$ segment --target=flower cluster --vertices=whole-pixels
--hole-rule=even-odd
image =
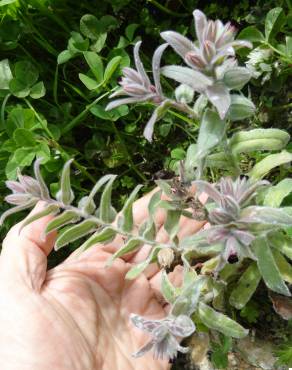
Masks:
[[[151,339],[137,352],[132,356],[137,357],[143,356],[147,352],[151,350],[153,351],[154,358],[159,359],[171,359],[176,358],[177,352],[188,353],[188,348],[181,346],[176,338],[182,338],[190,336],[195,330],[195,326],[192,320],[187,315],[170,316],[160,320],[150,320],[132,313],[131,318],[132,323],[139,329],[151,334]]]
[[[283,210],[275,208],[250,205],[255,198],[258,189],[263,186],[269,184],[268,181],[260,181],[253,183],[245,178],[242,179],[238,178],[234,181],[230,177],[222,178],[217,187],[207,182],[200,180],[193,182],[215,202],[215,207],[209,212],[208,217],[211,227],[203,232],[206,236],[207,242],[211,244],[220,242],[224,244],[222,255],[223,263],[230,262],[228,263],[236,262],[244,257],[255,258],[249,246],[255,238],[259,231],[255,226],[260,224],[260,232],[269,231],[276,226],[287,226],[292,224],[292,217],[285,213]]]

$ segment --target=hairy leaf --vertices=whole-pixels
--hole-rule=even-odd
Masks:
[[[119,250],[114,253],[107,263],[107,265],[111,265],[111,264],[115,259],[123,256],[128,253],[132,252],[138,248],[143,243],[143,239],[141,238],[134,237],[130,239],[119,249]]]
[[[139,191],[142,187],[142,185],[137,185],[128,198],[124,206],[118,219],[118,226],[121,230],[125,232],[129,232],[132,231],[133,227],[133,204]]]
[[[70,205],[74,199],[74,194],[71,188],[70,173],[70,166],[73,161],[72,159],[68,161],[67,161],[64,166],[62,172],[60,184],[60,190],[57,195],[57,199],[59,200],[66,205]]]
[[[60,208],[58,205],[54,204],[47,204],[49,205],[45,205],[43,210],[26,218],[22,223],[20,228],[19,232],[26,226],[35,221],[48,215],[54,215],[58,213],[60,209]]]
[[[275,207],[279,207],[286,196],[288,196],[292,191],[292,179],[288,178],[286,178],[278,183],[278,184],[274,186],[269,188],[265,196],[264,201],[264,205],[266,206]]]
[[[111,223],[115,219],[116,213],[111,204],[111,198],[113,183],[117,176],[113,175],[112,175],[110,179],[106,185],[102,194],[100,202],[99,215],[102,221],[106,222],[107,223]]]
[[[99,243],[101,243],[105,244],[113,240],[113,239],[116,235],[117,232],[110,226],[100,229],[92,235],[79,247],[78,251],[81,253],[91,247]]]
[[[47,234],[54,230],[56,230],[70,223],[72,223],[76,222],[80,219],[80,215],[75,211],[71,210],[65,210],[63,213],[56,217],[47,224],[45,232]]]
[[[162,248],[158,246],[153,248],[152,249],[147,259],[140,263],[139,263],[131,268],[126,275],[125,279],[130,279],[130,280],[134,279],[140,275],[147,267],[148,265],[156,260],[158,253],[161,249]]]

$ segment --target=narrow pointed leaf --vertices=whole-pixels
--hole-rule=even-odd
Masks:
[[[253,262],[245,271],[240,278],[236,286],[232,291],[229,300],[230,304],[236,308],[240,309],[244,307],[250,299],[254,293],[261,279],[261,275],[258,269],[256,262]]]
[[[242,326],[225,315],[214,310],[214,309],[202,302],[200,302],[198,308],[198,314],[203,323],[204,324],[211,329],[216,330],[220,332],[229,337],[238,338],[243,338],[248,334],[248,330],[243,328]]]
[[[116,232],[111,226],[103,228],[99,230],[92,235],[82,244],[78,250],[79,251],[78,255],[80,254],[89,248],[99,243],[101,243],[105,244],[112,240],[116,236]]]
[[[287,296],[291,296],[288,288],[285,284],[276,263],[268,243],[266,239],[262,238],[258,238],[252,243],[253,251],[257,258],[257,262],[259,270],[262,276],[264,281],[268,288],[276,292]]]
[[[185,58],[185,56],[188,52],[197,50],[192,41],[180,34],[176,32],[172,31],[165,31],[160,34],[161,36],[175,51],[178,54],[183,58]]]
[[[154,130],[154,126],[156,122],[163,118],[170,106],[171,107],[172,106],[172,102],[167,99],[160,103],[153,112],[152,115],[146,125],[143,134],[146,139],[150,142],[152,142],[152,139]]]
[[[255,165],[252,169],[248,174],[252,181],[256,181],[262,178],[267,175],[270,171],[272,169],[283,164],[288,163],[292,161],[292,153],[286,152],[288,151],[283,150],[281,153],[271,154],[266,157]]]
[[[216,108],[218,112],[221,119],[224,119],[229,109],[231,103],[231,99],[229,91],[227,87],[222,84],[216,84],[211,86],[207,87],[206,91],[206,95],[210,101]]]
[[[32,199],[32,200],[22,205],[17,206],[9,209],[2,214],[0,218],[0,226],[1,226],[7,217],[15,213],[31,208],[37,203],[37,199]]]
[[[169,303],[173,304],[177,296],[177,290],[170,281],[168,277],[168,275],[164,269],[162,272],[161,289],[161,291],[164,297]]]
[[[206,76],[200,72],[187,67],[171,65],[162,68],[161,73],[165,76],[174,80],[182,84],[186,84],[198,92],[204,92],[208,86],[212,85],[212,79]]]
[[[142,237],[146,240],[150,241],[154,241],[155,240],[157,229],[156,231],[156,226],[155,222],[150,219],[149,219],[146,224],[146,226],[142,234]]]
[[[142,185],[137,185],[130,195],[125,204],[118,219],[118,225],[121,230],[125,232],[129,232],[132,231],[133,227],[133,204],[139,191],[142,187]]]
[[[160,95],[163,95],[160,81],[160,70],[161,58],[164,52],[168,45],[167,43],[161,45],[155,50],[152,61],[152,65],[153,77],[157,93]]]
[[[106,185],[102,194],[100,202],[99,215],[99,216],[103,222],[109,223],[113,222],[114,219],[116,215],[113,211],[113,207],[111,205],[111,199],[112,189],[113,183],[116,178],[116,175],[113,175]]]
[[[284,280],[290,284],[292,284],[292,267],[291,265],[279,251],[275,250],[272,251],[276,263],[281,275]]]
[[[60,188],[58,199],[66,205],[67,205],[71,204],[74,198],[74,194],[71,188],[70,173],[70,166],[73,161],[72,159],[68,161],[67,161],[64,166],[61,177]]]
[[[156,260],[158,253],[161,249],[159,246],[152,249],[151,252],[145,261],[139,263],[131,268],[126,275],[126,279],[130,279],[130,280],[134,279],[140,275],[147,267],[148,265]]]
[[[42,199],[50,199],[50,194],[47,186],[41,174],[40,169],[40,165],[42,160],[43,159],[39,158],[35,161],[34,166],[34,172],[36,180],[37,180],[40,187],[41,195]]]
[[[285,21],[286,18],[283,9],[280,7],[274,7],[276,8],[271,9],[268,13],[265,20],[265,36],[267,41],[268,41],[274,37],[280,30]]]
[[[58,205],[54,204],[48,204],[50,205],[46,205],[44,209],[41,211],[33,215],[28,217],[22,222],[21,227],[19,230],[19,232],[26,226],[39,219],[51,214],[52,215],[54,215],[58,213],[60,209],[60,208]]]
[[[168,234],[171,241],[175,237],[179,230],[179,222],[181,215],[181,211],[173,210],[168,210],[166,220],[164,224],[164,228]]]
[[[283,210],[285,209],[269,207],[254,206],[250,206],[243,209],[241,215],[240,222],[247,223],[253,223],[251,224],[257,223],[261,224],[272,225],[280,227],[292,226],[292,216],[291,216]]]
[[[51,221],[47,224],[45,232],[47,234],[54,230],[57,230],[62,227],[70,223],[72,223],[76,222],[80,219],[80,215],[74,211],[70,210],[65,210],[63,213],[58,216],[57,216]]]
[[[221,119],[217,113],[209,109],[207,109],[202,117],[197,144],[197,157],[203,157],[209,153],[211,149],[220,143],[225,133],[226,127],[226,121]]]
[[[104,72],[103,83],[107,83],[110,79],[118,67],[122,59],[122,57],[121,56],[117,56],[113,58],[112,58],[107,65]]]
[[[85,220],[79,224],[71,227],[61,234],[56,241],[55,246],[55,250],[57,250],[76,240],[77,240],[86,235],[87,235],[92,232],[97,228],[98,224],[96,220],[88,219],[86,220]]]
[[[145,87],[147,87],[151,85],[151,84],[146,72],[145,71],[143,64],[141,61],[139,53],[140,47],[142,42],[140,41],[139,41],[135,44],[134,51],[134,59],[136,68],[138,72],[142,77],[145,82]]]
[[[130,239],[118,250],[118,251],[114,253],[107,263],[108,266],[110,266],[115,259],[123,256],[128,253],[132,252],[138,248],[143,243],[143,239],[141,238],[134,237]]]

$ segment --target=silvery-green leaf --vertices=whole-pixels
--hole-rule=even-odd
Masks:
[[[187,148],[186,158],[184,162],[184,169],[185,173],[184,173],[186,182],[187,181],[191,181],[195,180],[195,174],[196,176],[195,170],[198,164],[197,145],[198,144],[192,144]]]
[[[50,194],[47,186],[41,174],[40,169],[40,165],[42,160],[43,159],[39,158],[34,162],[34,171],[35,177],[39,184],[42,199],[50,199]]]
[[[174,80],[182,84],[185,84],[189,86],[193,89],[198,92],[204,92],[208,86],[212,85],[213,82],[212,79],[206,76],[202,73],[194,70],[190,68],[181,66],[169,65],[171,66],[166,66],[161,69],[161,73],[165,76]]]
[[[292,226],[292,216],[288,215],[283,209],[270,207],[250,206],[243,209],[241,213],[240,222],[245,223],[249,223],[251,224],[256,223],[272,225],[279,226],[279,227]]]
[[[134,279],[140,275],[147,267],[148,265],[156,260],[158,252],[161,250],[161,247],[157,246],[152,249],[147,259],[142,262],[137,264],[130,269],[126,275],[125,279],[130,279],[130,280]]]
[[[288,163],[292,161],[292,153],[283,150],[281,153],[271,154],[266,157],[255,165],[248,174],[252,181],[256,181],[262,178],[270,172],[270,170],[283,164],[284,164]]]
[[[111,199],[112,189],[113,183],[116,178],[116,175],[112,175],[110,179],[107,183],[105,187],[101,196],[99,211],[99,215],[100,219],[106,223],[110,223],[114,221],[116,214],[111,204]]]
[[[118,219],[118,226],[122,231],[126,232],[130,232],[133,228],[133,203],[138,193],[142,186],[143,185],[137,185],[128,198],[124,206]]]
[[[259,238],[254,241],[252,245],[254,254],[256,255],[257,259],[258,268],[262,276],[264,281],[268,288],[274,291],[287,296],[291,296],[288,288],[285,284],[279,270],[274,258],[272,252],[266,239],[264,238]]]
[[[71,210],[65,210],[63,213],[58,216],[54,217],[54,219],[49,222],[46,227],[45,232],[47,234],[54,230],[56,230],[70,223],[72,223],[76,222],[80,219],[80,215],[75,211]]]
[[[180,315],[175,318],[175,319],[170,321],[168,324],[170,331],[173,335],[179,337],[184,338],[189,336],[195,331],[196,327],[191,318],[185,315]]]
[[[150,142],[152,142],[152,139],[154,128],[155,123],[161,119],[166,114],[168,109],[172,106],[172,101],[167,99],[161,103],[157,106],[148,122],[147,123],[144,130],[143,134],[146,139]]]
[[[27,217],[22,223],[20,228],[19,232],[26,226],[39,219],[48,215],[54,215],[58,213],[60,209],[60,208],[58,205],[54,204],[47,204],[49,205],[45,205],[43,210],[37,213]]]
[[[208,196],[218,204],[220,204],[222,198],[220,192],[216,189],[214,185],[211,184],[206,181],[200,180],[197,180],[192,182],[192,184],[196,186],[200,191],[201,192],[207,193]]]
[[[33,199],[28,202],[22,205],[17,206],[9,209],[3,213],[2,214],[0,218],[0,226],[1,226],[7,217],[15,213],[31,208],[37,203],[37,199]]]
[[[186,53],[193,50],[193,51],[197,50],[192,41],[180,34],[176,32],[172,31],[165,31],[160,34],[161,36],[175,51],[178,54],[183,58],[185,58]]]
[[[145,227],[141,235],[143,238],[144,239],[152,241],[155,240],[156,234],[156,226],[155,222],[150,219],[149,220],[145,222]]]
[[[283,279],[284,280],[290,284],[292,284],[292,266],[280,252],[274,249],[273,251],[272,249],[273,256],[280,273]]]
[[[126,98],[118,99],[111,102],[106,106],[105,111],[108,111],[118,107],[118,106],[135,103],[142,102],[144,102],[151,99],[154,95],[155,94],[149,95],[151,94],[143,96],[138,96]]]
[[[102,230],[99,229],[92,235],[81,245],[79,249],[78,249],[80,254],[81,253],[91,247],[99,243],[101,243],[105,244],[113,240],[116,235],[116,231],[110,226],[107,227],[100,229]]]
[[[244,272],[241,276],[236,286],[232,291],[229,299],[229,303],[236,308],[240,309],[244,307],[250,299],[254,293],[261,279],[261,275],[258,269],[256,262],[253,262]]]
[[[292,191],[292,179],[290,178],[286,178],[278,183],[278,184],[269,188],[265,194],[264,203],[265,206],[275,207],[279,207],[286,196],[288,196]]]
[[[181,215],[181,211],[173,210],[168,210],[166,220],[164,224],[164,228],[168,234],[171,241],[175,237],[179,230],[179,222]]]
[[[233,166],[230,160],[226,154],[225,152],[220,152],[212,154],[211,154],[207,156],[205,166],[206,164],[206,167],[216,168],[225,169],[231,169],[234,167]]]
[[[194,112],[197,117],[201,117],[208,103],[208,99],[207,98],[204,94],[200,94],[200,95],[196,101],[194,105],[193,110]]]
[[[290,136],[286,131],[278,129],[271,128],[269,129],[255,129],[247,131],[239,131],[233,135],[230,141],[230,145],[233,153],[236,154],[244,152],[248,153],[249,152],[261,150],[280,150],[284,148],[287,144],[289,142]],[[236,94],[231,96],[236,97]]]
[[[170,281],[168,277],[168,275],[165,270],[162,271],[161,284],[161,291],[163,295],[167,302],[173,304],[178,294],[177,288],[174,287]]]
[[[135,44],[134,51],[134,59],[136,68],[139,73],[142,77],[144,81],[145,85],[145,87],[149,87],[151,84],[151,83],[146,73],[142,62],[141,61],[139,54],[139,50],[142,42],[140,41],[139,41]]]
[[[132,252],[138,248],[143,243],[143,239],[141,238],[134,237],[130,239],[121,247],[121,248],[112,255],[107,263],[108,266],[112,264],[112,263],[115,259],[123,256],[128,253]]]
[[[249,81],[251,77],[251,73],[247,68],[243,67],[235,67],[226,71],[223,78],[223,81],[228,88],[231,89],[241,90],[245,84]]]
[[[245,119],[251,117],[255,112],[256,108],[252,101],[244,96],[235,94],[231,94],[230,96],[231,98],[231,102],[229,110],[228,115],[231,121],[236,121]],[[241,130],[240,133],[242,132]]]
[[[173,304],[171,310],[171,314],[175,316],[181,315],[185,315],[190,316],[194,313],[197,308],[202,289],[204,288],[207,282],[207,278],[204,276],[202,276],[197,278],[194,282],[183,288],[179,295]]]
[[[161,58],[163,53],[167,47],[169,45],[166,43],[161,45],[155,50],[152,61],[152,65],[153,77],[156,89],[156,91],[159,95],[163,95],[160,81],[160,70]]]
[[[226,127],[226,121],[220,119],[219,115],[215,112],[209,109],[207,109],[202,117],[197,144],[197,153],[198,157],[203,157],[207,155],[211,149],[220,143],[225,133]]]
[[[55,245],[55,250],[57,250],[74,241],[79,239],[84,236],[89,235],[87,234],[91,233],[97,228],[98,224],[96,220],[92,219],[87,219],[78,224],[73,226],[69,228],[60,235],[57,239]]]
[[[275,231],[277,232],[270,233],[268,236],[268,241],[271,247],[277,249],[287,257],[292,260],[292,238],[286,235],[279,231]]]
[[[156,180],[155,182],[164,193],[166,195],[171,198],[173,197],[173,192],[171,187],[168,181],[159,179],[160,180]],[[157,198],[156,203],[157,205],[158,201],[160,202],[160,198],[159,200]]]
[[[200,302],[198,306],[198,315],[201,320],[205,325],[211,329],[216,330],[220,332],[229,337],[239,338],[239,339],[244,337],[248,334],[248,330],[243,328],[242,326],[225,315],[214,310],[214,309],[202,302]]]
[[[176,101],[177,101],[183,104],[187,104],[192,102],[194,97],[194,90],[190,87],[188,85],[182,84],[175,89],[175,95]]]
[[[231,102],[230,94],[228,88],[222,84],[217,83],[213,85],[206,88],[205,93],[210,102],[214,105],[218,112],[221,119],[223,120],[225,117],[229,109]]]
[[[89,195],[83,205],[83,207],[82,207],[85,212],[90,214],[90,210],[92,205],[92,203],[94,200],[94,198],[97,193],[105,183],[109,181],[115,175],[108,174],[110,175],[106,175],[100,178],[91,191]]]
[[[202,43],[203,39],[204,31],[207,25],[207,19],[204,13],[198,9],[196,9],[193,13],[195,25],[196,35],[200,43]]]
[[[62,172],[60,184],[60,190],[57,194],[56,198],[60,201],[66,205],[67,205],[71,204],[74,198],[74,194],[71,188],[70,177],[70,166],[73,161],[72,159],[68,161],[67,161],[64,166]]]

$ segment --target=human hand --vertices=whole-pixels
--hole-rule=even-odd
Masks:
[[[137,253],[124,259],[117,259],[111,267],[105,267],[106,261],[121,245],[122,241],[118,236],[112,243],[105,246],[97,245],[77,257],[75,253],[57,267],[47,271],[47,257],[54,245],[55,235],[50,233],[44,240],[42,234],[51,217],[47,216],[27,226],[19,232],[21,223],[11,229],[4,241],[0,262],[0,356],[3,370],[151,370],[162,370],[169,369],[170,365],[165,361],[154,360],[150,354],[146,354],[143,358],[133,359],[131,354],[147,341],[147,334],[141,332],[130,323],[129,314],[134,313],[152,319],[158,319],[166,316],[167,305],[159,299],[160,282],[158,268],[154,263],[140,277],[133,281],[125,280],[125,275],[132,265],[144,259],[150,250],[146,245]],[[133,209],[135,225],[140,225],[147,217],[147,206],[151,193],[136,202]],[[179,236],[183,237],[199,230],[204,223],[182,218]],[[165,215],[162,209],[156,213],[156,223],[158,227],[157,239],[161,242],[167,242],[168,237],[163,227]],[[43,204],[39,203],[32,212],[36,213],[42,208]],[[172,280],[179,279],[176,273],[172,273]]]

